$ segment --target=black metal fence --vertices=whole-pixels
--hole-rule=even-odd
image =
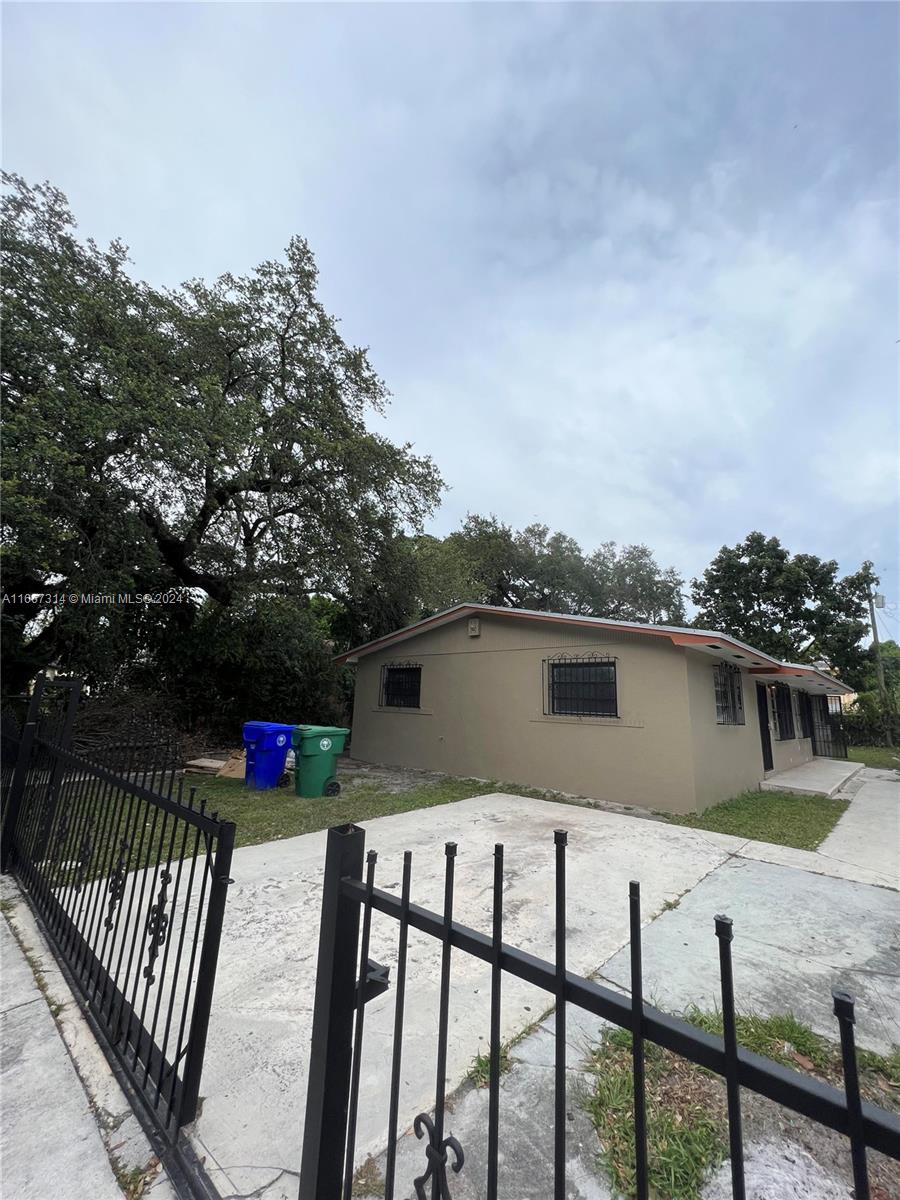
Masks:
[[[80,688],[76,682],[40,679],[32,696],[27,719],[20,731],[12,718],[2,723],[3,800],[2,871],[12,870],[41,921],[51,947],[89,1013],[104,1050],[125,1075],[153,1127],[174,1144],[180,1128],[196,1114],[234,838],[234,825],[211,813],[178,783],[168,746],[146,734],[112,745],[70,744]]]
[[[495,846],[492,931],[490,937],[453,920],[455,844],[447,843],[443,914],[410,903],[411,855],[406,852],[400,897],[374,887],[377,854],[368,851],[364,880],[365,831],[352,825],[329,830],[325,865],[317,981],[300,1182],[300,1200],[351,1200],[366,1002],[387,989],[387,971],[368,958],[372,912],[381,913],[398,922],[398,958],[389,1108],[386,1129],[385,1200],[409,1195],[410,1182],[418,1200],[451,1200],[449,1168],[458,1174],[465,1166],[465,1150],[454,1137],[445,1136],[445,1086],[452,952],[477,957],[491,966],[488,1143],[486,1191],[487,1200],[498,1200],[501,999],[504,975],[514,976],[555,997],[554,1179],[544,1194],[562,1200],[566,1195],[565,1123],[566,1083],[566,1012],[571,1005],[632,1032],[637,1200],[648,1198],[648,1156],[644,1064],[645,1044],[650,1041],[724,1078],[726,1084],[733,1197],[745,1196],[740,1089],[752,1091],[847,1137],[857,1200],[869,1200],[867,1147],[900,1160],[900,1119],[861,1099],[854,1044],[854,1001],[848,994],[837,990],[832,994],[842,1050],[844,1091],[738,1046],[731,961],[732,922],[722,915],[714,918],[719,950],[724,1037],[718,1037],[644,1003],[642,984],[640,887],[630,884],[631,996],[625,996],[566,970],[566,832],[555,833],[555,963],[545,961],[503,943],[504,846]],[[425,1139],[422,1174],[413,1180],[395,1181],[408,942],[410,928],[438,940],[442,948],[434,1115],[419,1113],[412,1124],[417,1137]]]
[[[813,696],[811,700],[812,747],[815,755],[843,759],[848,758],[848,744],[843,725],[841,697]]]

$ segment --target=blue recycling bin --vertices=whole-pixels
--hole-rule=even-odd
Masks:
[[[245,772],[245,786],[261,790],[277,787],[284,771],[287,753],[291,746],[292,725],[261,721],[251,721],[243,725],[243,737],[246,757]]]

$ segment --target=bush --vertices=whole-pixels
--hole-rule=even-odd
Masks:
[[[900,745],[900,715],[895,708],[885,706],[877,693],[865,692],[860,694],[854,702],[843,714],[843,725],[849,744],[859,746],[887,747],[889,734],[895,746]]]
[[[345,670],[333,664],[333,649],[323,617],[303,598],[269,596],[249,599],[226,608],[207,600],[187,627],[175,633],[151,656],[143,686],[164,696],[176,723],[182,730],[205,731],[222,739],[224,744],[240,745],[242,724],[248,720],[267,720],[288,723],[345,724],[353,691]]]

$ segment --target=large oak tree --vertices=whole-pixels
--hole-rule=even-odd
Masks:
[[[30,187],[17,176],[6,176],[2,213],[4,329],[1,376],[5,393],[3,474],[4,612],[8,684],[15,689],[38,667],[89,642],[97,654],[115,644],[118,630],[134,654],[136,629],[157,615],[22,601],[22,594],[147,591],[180,585],[225,607],[248,596],[329,594],[341,598],[361,591],[403,526],[416,529],[437,503],[441,485],[434,463],[370,430],[369,419],[381,412],[389,395],[364,349],[346,344],[316,295],[317,270],[306,241],[293,238],[283,260],[265,262],[249,275],[189,282],[174,290],[158,290],[133,278],[122,242],[104,248],[78,237],[64,195],[49,185]]]

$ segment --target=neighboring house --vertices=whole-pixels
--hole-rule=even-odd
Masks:
[[[462,604],[339,656],[338,661],[357,664],[351,753],[359,759],[559,790],[603,800],[682,813],[702,809],[759,784],[768,772],[797,765],[829,750],[828,697],[846,695],[851,689],[814,667],[783,663],[726,635],[696,630],[469,604]]]

